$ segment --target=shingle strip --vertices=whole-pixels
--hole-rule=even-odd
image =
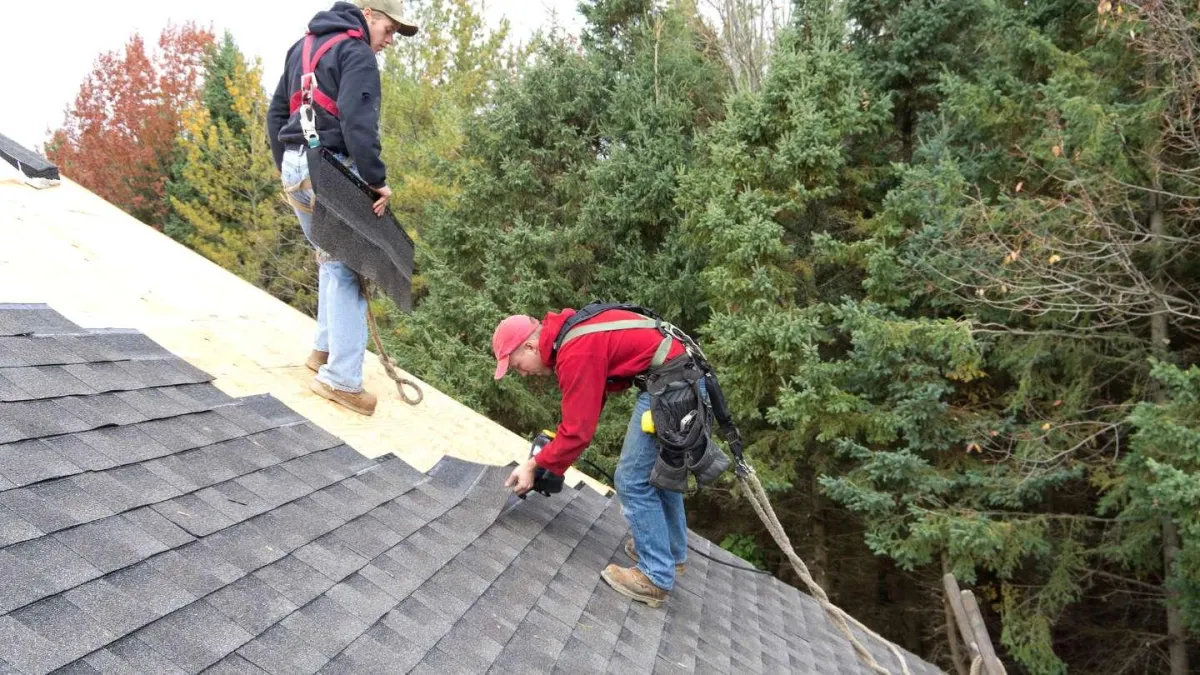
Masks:
[[[68,412],[52,400],[0,403],[0,443],[4,443],[84,431],[92,427]]]
[[[0,304],[0,335],[11,336],[39,333],[67,332],[68,333],[81,332],[81,328],[70,321],[44,304]]]

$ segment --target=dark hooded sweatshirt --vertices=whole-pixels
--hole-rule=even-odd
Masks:
[[[647,371],[664,336],[654,327],[594,333],[578,337],[561,348],[551,363],[550,357],[554,343],[563,325],[576,311],[568,308],[559,313],[551,312],[545,315],[539,340],[539,351],[545,364],[553,368],[562,393],[562,419],[557,428],[556,437],[536,455],[536,464],[561,476],[586,449],[594,436],[607,393],[622,391],[630,387],[635,376]],[[608,310],[578,325],[582,326],[614,321],[646,318],[641,315],[622,310]],[[684,347],[678,340],[674,340],[666,358],[672,359],[684,352]]]
[[[345,40],[330,49],[315,67],[317,87],[337,103],[340,117],[335,117],[314,103],[316,127],[322,145],[332,151],[348,154],[355,163],[362,179],[375,188],[386,184],[386,169],[380,157],[379,115],[381,90],[379,69],[375,54],[370,47],[367,21],[359,8],[347,2],[337,2],[330,10],[317,13],[308,25],[308,31],[314,35],[313,54],[327,40],[337,34],[353,29],[362,30],[362,38]],[[289,49],[285,69],[269,107],[267,125],[269,139],[277,168],[281,167],[285,147],[305,144],[298,114],[290,114],[290,97],[301,88],[303,37]]]

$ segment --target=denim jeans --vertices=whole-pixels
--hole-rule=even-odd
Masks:
[[[664,490],[650,485],[649,478],[658,456],[658,449],[655,438],[641,430],[641,415],[650,408],[650,394],[643,391],[637,399],[624,441],[615,476],[617,494],[624,514],[630,525],[639,559],[637,566],[656,586],[668,591],[673,588],[675,580],[675,565],[687,559],[687,531],[683,494]]]
[[[328,362],[320,368],[316,378],[332,388],[355,393],[362,391],[363,364],[368,335],[366,316],[367,304],[355,272],[344,263],[325,259],[320,253],[317,328],[313,349],[329,353]],[[288,149],[284,155],[282,165],[282,182],[285,188],[297,185],[310,175],[304,149]],[[292,205],[304,233],[311,245],[312,215]],[[299,202],[311,208],[314,193],[310,190],[300,190],[290,194]]]

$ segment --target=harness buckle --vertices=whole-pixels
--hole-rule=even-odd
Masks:
[[[736,461],[735,468],[736,475],[740,477],[748,477],[756,472],[754,470],[743,458],[739,457]]]
[[[312,105],[314,101],[313,93],[316,86],[315,73],[306,73],[301,75],[301,84],[300,91],[302,104]]]
[[[307,143],[310,148],[316,148],[320,146],[320,142],[315,123],[315,111],[310,103],[304,103],[299,110],[299,119],[303,135]]]

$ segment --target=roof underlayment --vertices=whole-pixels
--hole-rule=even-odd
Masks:
[[[528,442],[424,383],[425,401],[415,408],[402,402],[375,356],[368,354],[364,369],[365,387],[381,397],[375,416],[365,418],[315,396],[307,387],[312,375],[303,365],[311,350],[316,321],[135,219],[67,179],[52,189],[34,190],[16,180],[0,178],[0,302],[46,303],[79,325],[119,327],[138,331],[215,378],[215,386],[233,397],[269,393],[369,457],[394,452],[421,471],[430,468],[444,455],[485,463],[502,464],[527,457]],[[574,470],[567,476],[570,484],[586,479],[599,490],[603,487]]]

